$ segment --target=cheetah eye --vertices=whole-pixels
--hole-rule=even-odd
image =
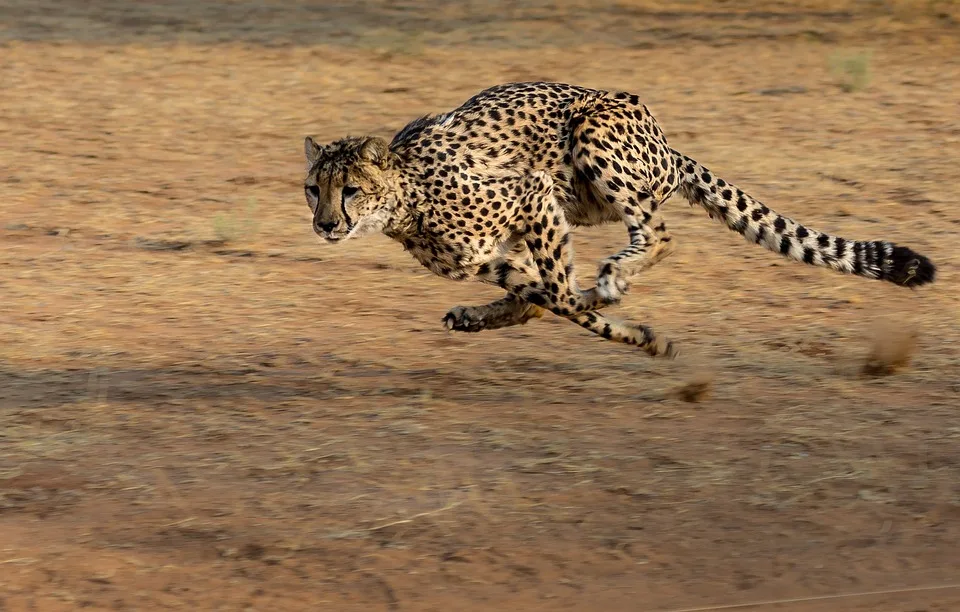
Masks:
[[[304,187],[307,194],[311,196],[315,199],[319,199],[320,191],[318,185],[309,185]]]
[[[342,189],[342,195],[344,199],[351,198],[359,192],[359,188],[355,186],[344,186]]]

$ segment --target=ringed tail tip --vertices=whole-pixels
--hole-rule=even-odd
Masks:
[[[884,275],[884,279],[896,284],[907,287],[916,287],[934,282],[936,275],[936,267],[929,258],[914,251],[907,247],[894,245],[888,264],[889,268]]]

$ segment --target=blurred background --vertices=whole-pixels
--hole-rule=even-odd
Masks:
[[[0,0],[0,609],[369,610],[679,610],[768,601],[755,610],[960,610],[960,512],[960,313],[955,268],[960,227],[956,185],[960,179],[960,3],[952,0],[648,1],[242,1]],[[895,240],[929,255],[941,267],[937,284],[914,292],[786,262],[745,242],[678,199],[666,209],[679,251],[636,283],[616,315],[649,324],[680,343],[683,361],[659,362],[552,318],[476,335],[446,334],[439,321],[448,308],[496,298],[492,288],[436,279],[384,237],[327,247],[314,237],[302,193],[304,136],[391,135],[416,116],[452,108],[487,85],[520,80],[558,80],[637,93],[656,115],[672,144],[785,214],[849,238]],[[578,231],[576,242],[582,275],[624,242],[622,227]],[[682,391],[705,379],[713,383],[698,402],[685,402]],[[890,366],[883,376],[863,372],[869,360]]]

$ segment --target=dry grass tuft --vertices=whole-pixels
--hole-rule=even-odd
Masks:
[[[830,57],[830,67],[842,90],[846,92],[854,92],[862,90],[868,86],[871,80],[871,54],[867,52],[838,52]]]

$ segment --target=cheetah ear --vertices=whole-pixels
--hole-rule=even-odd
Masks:
[[[322,147],[316,144],[312,137],[306,136],[304,143],[304,150],[306,158],[306,163],[308,172],[319,157],[323,149]]]
[[[367,137],[361,145],[359,153],[360,158],[371,162],[379,166],[383,167],[389,156],[389,145],[385,140],[379,137]]]

